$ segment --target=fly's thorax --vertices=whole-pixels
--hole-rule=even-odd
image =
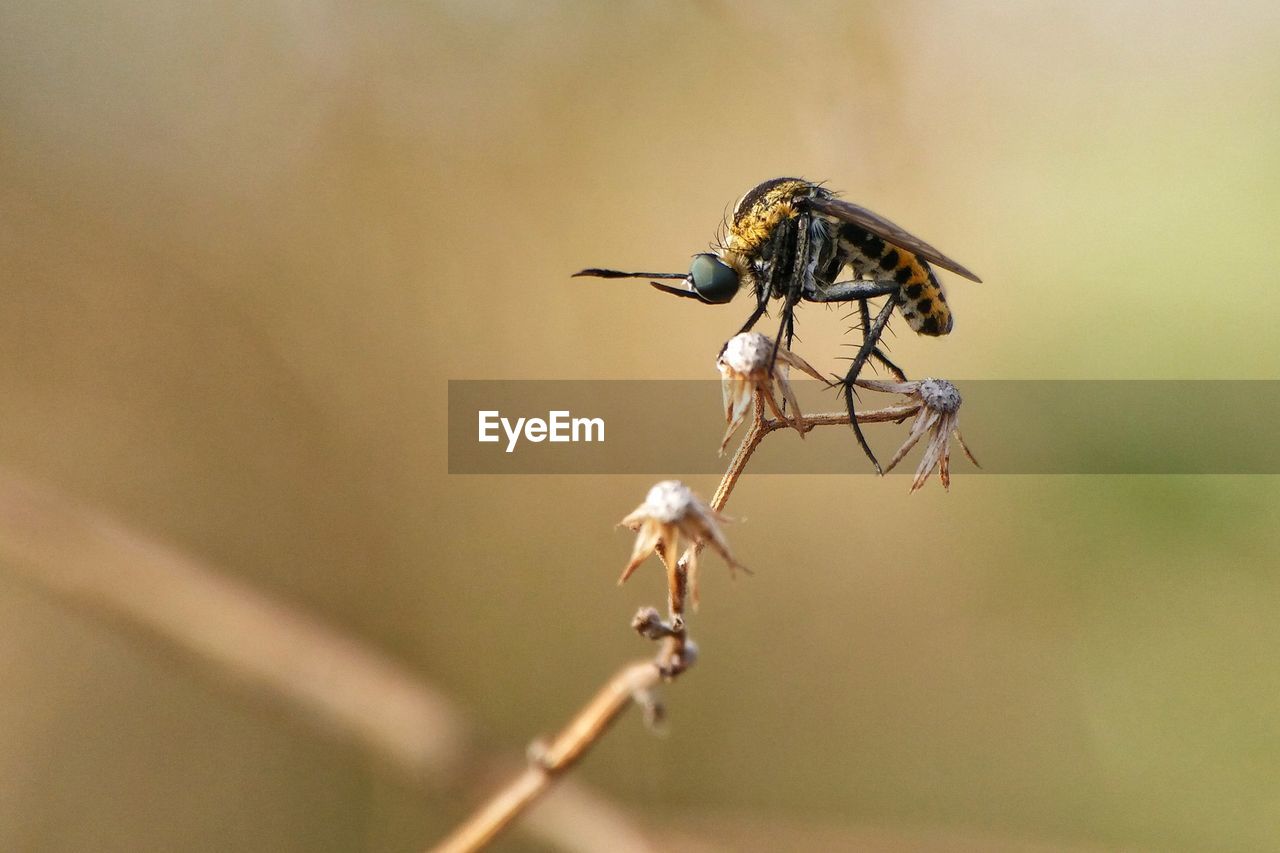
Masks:
[[[762,183],[746,194],[735,207],[728,231],[727,248],[749,257],[757,256],[780,224],[797,216],[800,211],[796,201],[824,191],[810,182],[795,178],[776,178]]]
[[[948,334],[953,327],[953,320],[942,286],[927,263],[912,253],[887,243],[877,236],[857,226],[842,224],[839,231],[840,248],[848,253],[850,266],[855,276],[878,280],[893,279],[901,286],[893,298],[907,324],[918,334],[937,336]]]
[[[761,183],[744,195],[734,208],[733,219],[735,223],[741,219],[762,210],[766,210],[780,203],[793,202],[798,198],[807,197],[823,191],[816,185],[799,178],[774,178]]]
[[[781,202],[764,209],[754,208],[748,215],[735,219],[728,232],[727,249],[745,256],[755,256],[760,254],[764,246],[774,234],[779,225],[797,215],[796,207],[788,202]]]

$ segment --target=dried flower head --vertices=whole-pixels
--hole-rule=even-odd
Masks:
[[[754,332],[745,332],[730,338],[716,362],[722,377],[722,390],[728,427],[720,448],[722,454],[730,438],[745,419],[757,390],[776,418],[791,425],[804,436],[804,422],[788,377],[789,367],[793,366],[822,382],[823,377],[798,355],[779,345],[774,360],[774,342],[765,335]],[[790,417],[786,413],[786,406],[791,411]]]
[[[710,545],[732,569],[743,568],[732,556],[719,524],[726,519],[702,502],[690,489],[679,481],[661,481],[651,488],[644,502],[619,523],[638,533],[631,557],[619,580],[620,584],[626,581],[636,568],[652,553],[657,553],[667,568],[669,588],[674,611],[680,582],[677,570],[683,537],[688,540],[687,560],[690,595],[696,606],[698,600],[697,581],[697,558],[700,545]]]
[[[946,380],[927,378],[919,381],[895,382],[872,380],[858,380],[858,385],[872,390],[903,394],[917,402],[918,409],[906,440],[885,468],[886,473],[894,468],[927,432],[932,433],[916,471],[910,491],[914,492],[923,486],[936,466],[939,471],[939,477],[945,489],[949,490],[949,442],[952,434],[970,461],[979,465],[965,444],[958,427],[958,414],[962,399],[954,384]]]

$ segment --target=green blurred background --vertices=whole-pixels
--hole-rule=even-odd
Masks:
[[[569,280],[581,266],[680,269],[712,239],[727,206],[758,181],[786,173],[822,180],[921,235],[984,276],[984,285],[947,277],[957,327],[949,338],[918,339],[901,326],[893,350],[908,372],[957,378],[1277,378],[1280,245],[1280,15],[1274,3],[549,3],[2,3],[0,7],[0,464],[108,512],[364,640],[448,691],[469,714],[486,748],[518,758],[532,736],[555,729],[619,663],[649,651],[625,626],[635,607],[663,600],[656,562],[620,590],[613,583],[631,544],[613,525],[642,499],[650,480],[631,477],[449,477],[446,472],[446,379],[708,377],[715,352],[747,312],[666,299],[640,284]],[[747,476],[729,506],[734,551],[757,575],[733,584],[713,557],[704,570],[699,666],[669,690],[670,733],[655,738],[630,715],[577,771],[671,850],[1280,850],[1280,586],[1277,482],[1271,477],[964,477],[909,497],[905,478]],[[473,790],[422,798],[357,751],[232,694],[98,620],[0,573],[0,848],[15,850],[415,850],[465,814]],[[801,312],[802,355],[829,370],[845,352],[842,314],[810,305]],[[546,849],[514,833],[498,849]],[[715,477],[689,479],[707,495]]]

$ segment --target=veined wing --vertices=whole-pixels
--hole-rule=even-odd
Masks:
[[[952,260],[930,245],[883,217],[861,206],[837,198],[811,197],[806,200],[810,207],[816,211],[863,228],[891,244],[911,252],[943,269],[950,271],[975,282],[982,282],[979,277],[957,262]]]

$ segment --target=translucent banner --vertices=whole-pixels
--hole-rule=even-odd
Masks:
[[[983,468],[976,469],[953,447],[954,474],[1280,474],[1280,381],[1047,381],[977,380],[955,382],[963,398],[958,420],[963,437]],[[730,441],[724,458],[717,453],[726,428],[720,382],[712,380],[670,381],[453,381],[449,383],[449,473],[454,474],[643,474],[657,476],[721,473],[742,434]],[[750,465],[752,473],[835,474],[873,473],[847,424],[815,427],[803,438],[791,429],[767,437]],[[844,412],[840,394],[816,381],[794,382],[803,414]],[[909,422],[864,424],[863,433],[881,461],[885,463],[908,435]],[[879,409],[903,401],[899,395],[861,390],[859,410]],[[919,448],[899,470],[912,472]]]

